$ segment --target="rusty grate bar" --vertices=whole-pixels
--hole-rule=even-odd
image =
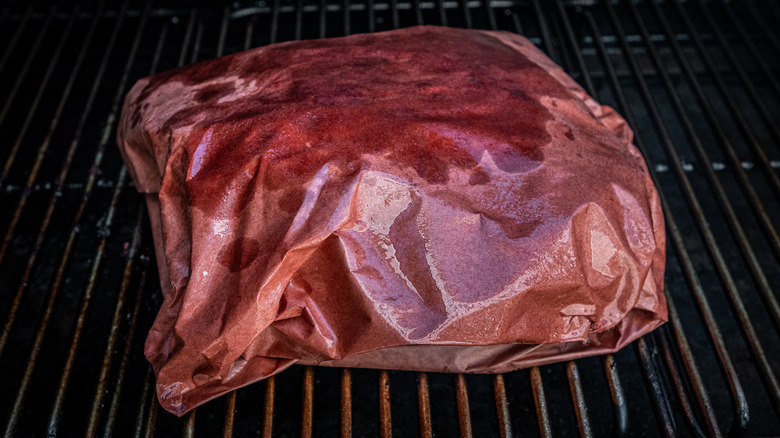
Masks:
[[[342,370],[341,385],[341,402],[340,406],[341,434],[341,438],[348,438],[352,437],[352,386],[351,371],[346,368]]]
[[[275,377],[272,376],[266,380],[265,402],[262,432],[262,436],[265,438],[270,438],[272,434],[275,396]]]
[[[620,382],[619,374],[617,372],[617,365],[613,355],[606,355],[602,361],[610,390],[610,394],[612,403],[613,417],[613,436],[621,437],[627,435],[629,427],[625,393]]]
[[[387,370],[381,370],[379,373],[379,380],[378,384],[379,388],[379,416],[380,436],[383,438],[388,438],[392,436],[392,422],[391,415],[390,392],[390,382],[388,372]]]
[[[119,369],[116,377],[114,381],[114,388],[109,406],[109,410],[104,428],[105,431],[104,436],[108,437],[113,436],[121,397],[125,382],[125,378],[127,371],[135,336],[137,336],[138,322],[140,311],[146,297],[147,275],[149,264],[148,257],[144,262],[140,281],[136,293],[136,301],[130,318],[128,333],[125,344],[119,363]],[[138,409],[139,415],[136,424],[136,432],[135,436],[140,436],[141,430],[143,426],[143,414],[146,410],[143,404],[149,399],[148,395],[145,391],[140,398],[141,404]],[[98,395],[101,388],[98,386],[94,399],[97,401]],[[149,367],[146,376],[147,381],[151,376],[150,369]],[[149,384],[143,386],[148,390]],[[93,412],[98,411],[93,406]],[[89,421],[92,422],[92,413]]]
[[[17,205],[0,247],[0,263],[3,260],[17,225],[35,182],[43,160],[50,145],[52,136],[58,124],[63,111],[80,71],[102,12],[102,6],[96,13],[75,63],[46,136],[41,145],[38,154],[27,179],[20,199]],[[0,188],[7,177],[15,155],[30,124],[43,94],[44,86],[41,86],[27,117],[8,158],[0,179]],[[63,38],[55,53],[55,57],[45,75],[43,83],[47,83],[59,58],[65,39]],[[73,16],[74,18],[79,10],[74,10]],[[0,341],[0,353],[4,343]],[[72,26],[72,20],[68,27],[69,32]]]
[[[590,421],[588,415],[588,409],[586,403],[585,398],[581,384],[581,380],[577,365],[574,361],[569,361],[567,364],[567,375],[571,392],[572,399],[574,403],[574,407],[581,437],[585,438],[594,436],[590,425]]]
[[[433,438],[433,433],[431,420],[430,403],[430,399],[427,374],[425,373],[418,373],[418,400],[420,420],[420,436],[424,438]]]
[[[8,177],[8,173],[14,161],[23,140],[31,124],[32,119],[35,114],[55,69],[68,39],[75,23],[79,8],[76,6],[71,14],[65,29],[60,36],[60,40],[51,58],[48,66],[40,83],[38,91],[33,99],[31,106],[13,145],[0,175],[0,188]],[[77,63],[73,73],[70,77],[75,78],[81,63]],[[13,97],[10,97],[6,103],[5,111],[11,104]],[[37,166],[34,165],[31,173],[37,173]],[[4,252],[0,251],[0,261],[2,258]],[[24,188],[26,193],[29,189],[29,185]],[[40,33],[39,39],[43,37],[44,33]],[[97,15],[93,23],[97,23]],[[62,102],[60,108],[64,106],[64,102]]]
[[[126,293],[129,287],[135,258],[141,243],[141,229],[144,219],[145,208],[142,206],[139,210],[139,215],[128,255],[128,259],[117,299],[110,330],[106,349],[104,353],[94,399],[92,405],[90,418],[87,427],[87,436],[92,437],[97,433],[98,421],[102,410],[107,382],[113,363],[113,354],[118,338],[119,325],[123,316],[127,298]],[[151,72],[156,71],[168,31],[167,23],[163,28],[158,40],[155,56],[152,62]],[[126,176],[122,175],[120,181],[121,183]]]
[[[456,378],[456,394],[458,415],[461,437],[466,438],[471,438],[473,435],[471,418],[468,393],[465,379],[463,374],[458,374]]]
[[[307,366],[304,371],[303,386],[303,402],[301,420],[301,438],[309,438],[312,436],[313,422],[313,408],[314,386],[314,371],[311,366]]]
[[[42,160],[48,148],[52,134],[58,123],[68,97],[81,66],[98,20],[96,19],[91,27],[86,41],[78,57],[47,135],[39,150],[38,157],[28,177],[24,192],[17,205],[0,247],[0,263],[3,260],[25,206]],[[30,278],[38,253],[44,242],[44,238],[56,199],[55,197],[51,202],[52,206],[47,214],[36,240],[34,248],[27,262],[26,267],[19,286],[6,316],[6,320],[0,339],[0,357],[2,355],[17,313],[23,293],[26,289],[25,284]],[[41,92],[36,97],[36,107]],[[98,77],[98,83],[102,78],[102,72]],[[31,120],[32,116],[30,114],[26,120]],[[108,54],[104,58],[107,62]],[[21,140],[16,140],[18,145]]]
[[[55,280],[51,287],[43,318],[38,328],[36,337],[31,350],[24,376],[21,381],[5,431],[5,436],[12,436],[22,407],[22,402],[26,394],[35,365],[40,354],[44,336],[52,314],[55,300],[63,283],[64,273],[74,246],[82,216],[95,183],[95,175],[93,171],[89,176],[82,199],[81,205],[74,218],[74,225],[62,256]],[[10,313],[7,317],[3,339],[7,339],[16,313]],[[103,148],[99,147],[95,159],[95,163],[93,168],[97,168],[102,159],[102,155],[108,134],[102,144]],[[126,82],[130,67],[135,58],[136,51],[133,50],[128,60],[128,66],[123,77]],[[114,114],[118,110],[119,102],[123,94],[123,87],[116,92]],[[134,47],[137,49],[143,29],[139,28],[137,33]],[[106,131],[110,131],[113,120],[116,116],[112,114],[107,122]],[[98,77],[102,77],[108,57],[106,55]],[[53,205],[58,197],[52,196],[49,211],[53,210]],[[66,173],[70,163],[67,161],[62,173]],[[41,239],[45,230],[45,226],[39,235]],[[18,306],[13,306],[11,311],[15,312]],[[78,142],[78,133],[73,143]],[[97,82],[93,90],[93,95],[97,88]],[[19,290],[26,286],[23,282]],[[91,105],[91,98],[87,105]]]
[[[513,437],[511,421],[511,415],[509,409],[506,392],[506,388],[503,376],[499,374],[494,377],[494,388],[496,400],[496,408],[498,419],[500,437],[502,438]]]
[[[542,379],[539,367],[531,367],[530,374],[532,382],[532,389],[535,401],[536,410],[540,433],[545,438],[549,438],[553,436],[552,432],[552,428]]]

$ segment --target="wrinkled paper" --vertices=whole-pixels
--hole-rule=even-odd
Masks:
[[[528,40],[515,34],[424,26],[374,34],[276,44],[165,72],[138,81],[126,98],[118,135],[119,146],[138,190],[146,194],[165,299],[146,341],[145,352],[157,375],[156,391],[163,407],[178,416],[215,397],[299,364],[474,373],[494,373],[615,351],[668,319],[663,291],[665,236],[659,199],[626,122],[610,108],[601,106]]]

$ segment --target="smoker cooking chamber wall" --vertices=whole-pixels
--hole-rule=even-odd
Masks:
[[[661,434],[712,435],[733,432],[760,435],[780,434],[780,360],[778,290],[780,286],[780,179],[780,84],[780,34],[770,23],[780,20],[780,6],[776,1],[627,3],[514,1],[281,1],[191,6],[162,0],[155,3],[131,2],[125,6],[17,4],[0,7],[0,197],[5,208],[0,211],[0,325],[0,408],[3,430],[12,436],[93,434],[214,436],[218,434],[292,436],[352,434],[358,436],[547,435]],[[635,129],[666,200],[669,251],[667,281],[672,321],[661,329],[615,355],[524,370],[495,377],[294,367],[274,378],[207,404],[180,420],[157,408],[150,369],[142,356],[142,344],[160,301],[151,238],[141,200],[128,180],[113,139],[120,101],[133,81],[154,71],[280,41],[392,29],[422,23],[516,31],[527,35],[602,103],[615,107]]]

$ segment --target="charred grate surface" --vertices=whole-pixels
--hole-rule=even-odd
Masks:
[[[18,2],[0,6],[0,200],[0,390],[0,432],[8,436],[390,436],[602,436],[609,435],[769,436],[780,434],[780,122],[780,8],[776,0],[601,1],[483,0],[271,0],[214,5],[162,0],[152,3],[132,0],[118,6],[89,3],[49,5]],[[153,394],[153,376],[142,354],[143,342],[160,301],[151,238],[141,198],[135,193],[114,143],[116,120],[124,94],[135,80],[151,72],[275,42],[385,30],[419,23],[516,31],[528,36],[599,100],[614,107],[630,122],[661,190],[667,219],[670,323],[617,354],[492,376],[298,367],[204,405],[180,420],[159,409]]]

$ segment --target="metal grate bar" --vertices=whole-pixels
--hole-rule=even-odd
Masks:
[[[497,22],[494,9],[490,6],[490,2],[488,1],[484,1],[483,4],[487,14],[490,27],[491,30],[496,30],[498,29]]]
[[[187,413],[184,417],[182,436],[184,438],[194,438],[195,434],[195,422],[197,411],[197,407]]]
[[[620,437],[624,436],[628,433],[629,421],[625,393],[621,384],[614,356],[612,354],[604,356],[602,360],[603,365],[609,386],[612,403],[613,419],[613,436]]]
[[[554,45],[558,51],[557,58],[553,58],[557,64],[562,66],[569,71],[572,78],[576,81],[581,80],[581,76],[577,71],[570,68],[573,64],[571,55],[569,53],[569,48],[566,43],[568,39],[563,36],[566,29],[562,29],[564,26],[560,14],[552,13],[557,9],[553,6],[549,6],[554,2],[547,2],[543,3],[548,7],[544,10],[545,16],[549,19]],[[563,20],[569,20],[564,17]]]
[[[194,63],[198,62],[201,43],[204,31],[204,27],[203,23],[199,19],[193,50],[190,60],[190,63]]]
[[[716,67],[709,53],[703,45],[702,40],[684,9],[677,0],[674,4],[679,15],[685,24],[687,33],[691,36],[698,50],[717,86],[722,97],[727,104],[733,117],[734,117],[740,130],[747,141],[747,143],[754,155],[757,158],[763,172],[772,185],[776,195],[780,197],[780,179],[771,167],[771,164],[758,139],[739,109],[729,88],[726,84],[722,76]]]
[[[254,18],[248,21],[246,30],[244,43],[243,48],[244,50],[248,50],[253,47],[252,43],[254,31]]]
[[[344,0],[344,9],[343,13],[344,25],[344,35],[351,35],[351,23],[350,4],[350,0]]]
[[[656,342],[661,344],[661,353],[666,364],[666,369],[671,382],[672,387],[682,408],[682,412],[688,426],[692,430],[696,436],[703,437],[705,436],[697,419],[695,413],[695,408],[691,403],[688,394],[686,382],[679,372],[676,359],[673,355],[671,348],[664,335],[667,331],[665,326],[660,333],[657,332],[653,335]],[[695,365],[689,369],[693,372],[688,375],[693,377],[697,387],[697,393],[705,407],[703,411],[709,414],[713,414],[707,416],[707,423],[710,430],[710,436],[720,436],[720,432],[715,432],[716,428],[717,420],[712,410],[706,411],[706,403],[709,403],[709,397],[702,383],[697,369]],[[682,339],[687,343],[684,333]]]
[[[375,30],[375,15],[374,0],[367,0],[368,6],[368,26],[369,32],[374,32]]]
[[[557,57],[552,44],[552,41],[548,27],[545,18],[544,20],[543,12],[539,3],[539,0],[533,0],[532,4],[536,20],[540,26],[540,30],[542,37],[542,43],[545,51],[551,58],[556,59]]]
[[[302,21],[303,15],[303,11],[302,0],[296,0],[296,7],[295,11],[296,15],[295,34],[295,40],[301,40],[302,38],[303,25]]]
[[[468,394],[465,379],[463,374],[458,374],[456,380],[456,394],[458,415],[461,437],[466,438],[470,438],[473,436],[470,411]]]
[[[91,172],[79,208],[74,219],[74,224],[62,255],[54,283],[52,284],[43,317],[38,327],[36,338],[33,345],[25,372],[20,384],[6,428],[5,436],[12,435],[21,409],[21,404],[29,385],[33,370],[41,350],[42,342],[52,314],[55,300],[60,290],[64,277],[64,273],[74,246],[79,230],[80,222],[95,183],[95,172]],[[107,121],[103,141],[101,141],[102,149],[99,145],[92,169],[97,169],[101,161],[110,130],[118,109],[119,102],[122,98],[125,84],[129,73],[129,69],[134,61],[143,28],[139,27],[134,45],[134,50],[131,51],[123,78],[122,84],[117,91],[114,108]],[[15,317],[15,312],[8,317],[6,325],[9,331]],[[78,131],[69,153],[74,151],[80,135]],[[49,210],[53,210],[53,204],[57,201],[54,195],[50,204]],[[98,74],[102,77],[103,68]],[[97,90],[96,84],[92,91]],[[69,161],[66,161],[66,166],[69,166]],[[39,236],[43,235],[43,229]],[[88,105],[92,104],[90,99]],[[67,170],[65,166],[63,173]],[[72,154],[68,157],[72,159]],[[4,333],[8,332],[4,328]]]
[[[694,296],[698,307],[704,318],[705,326],[715,349],[721,367],[729,382],[729,387],[735,407],[735,418],[743,412],[747,414],[747,404],[743,390],[724,340],[694,268],[689,254],[683,243],[682,236],[672,214],[666,216],[666,225],[671,235],[671,241],[676,252],[690,289]],[[616,96],[619,108],[631,126],[637,126],[624,94],[618,82],[617,76],[603,44],[603,40],[594,19],[590,13],[586,11],[585,16],[595,40],[598,53],[606,70],[612,89]],[[652,178],[659,191],[664,211],[672,211],[669,207],[653,167],[649,166],[649,170]],[[635,141],[640,150],[646,153],[641,137],[637,136]],[[671,293],[667,290],[667,303],[671,302]],[[739,422],[744,428],[746,422]]]
[[[671,166],[674,170],[686,201],[693,212],[693,216],[704,238],[708,250],[712,256],[737,315],[752,352],[761,377],[770,393],[772,399],[777,400],[780,395],[780,388],[765,355],[757,334],[744,306],[742,299],[711,230],[689,180],[683,169],[669,133],[664,124],[647,85],[639,70],[635,59],[629,56],[625,56],[633,73],[652,120],[658,132],[669,157]],[[624,54],[630,53],[624,33],[611,3],[605,2],[614,29],[619,38]]]
[[[465,20],[465,27],[469,29],[473,28],[473,23],[470,11],[470,9],[468,6],[466,1],[461,2]]]
[[[228,28],[230,13],[230,7],[225,5],[222,23],[220,29],[220,33],[219,37],[217,50],[216,57],[220,57],[223,55],[226,37]]]
[[[379,370],[379,406],[380,436],[383,438],[388,438],[392,437],[392,423],[391,416],[390,393],[390,382],[388,372],[387,370]]]
[[[233,435],[234,418],[235,414],[236,395],[236,391],[231,391],[226,397],[224,418],[223,433],[223,438],[231,438]]]
[[[105,430],[104,437],[110,437],[114,435],[114,428],[119,407],[119,403],[124,386],[127,369],[131,358],[131,351],[134,344],[134,340],[137,329],[138,318],[143,304],[146,297],[147,276],[149,264],[148,256],[143,263],[141,278],[136,293],[136,301],[131,316],[124,348],[119,363],[119,368],[114,383],[114,387],[104,430]],[[145,390],[141,396],[138,411],[140,415],[137,424],[137,432],[135,436],[139,436],[143,423],[143,415],[146,410],[143,405],[148,399],[147,392],[151,387],[150,383],[151,367],[147,367],[147,384],[143,386]]]
[[[552,428],[541,374],[539,367],[531,367],[530,373],[533,396],[534,394],[536,412],[541,436],[545,438],[552,438]]]
[[[273,429],[274,402],[275,396],[275,377],[271,375],[266,381],[266,385],[264,409],[263,423],[262,434],[263,438],[271,438]]]
[[[152,438],[154,435],[156,429],[157,415],[159,409],[159,405],[157,397],[155,391],[152,389],[147,392],[149,395],[150,400],[149,403],[149,408],[147,414],[147,419],[144,430],[144,436],[147,438]],[[151,373],[150,371],[146,376],[150,378],[147,380],[148,386],[146,387],[152,388]]]
[[[91,437],[96,434],[99,418],[102,412],[107,382],[113,363],[114,352],[118,338],[119,325],[124,314],[127,299],[126,292],[129,286],[133,263],[140,244],[141,228],[144,218],[145,209],[143,204],[139,210],[138,224],[134,233],[125,273],[116,302],[112,322],[100,372],[87,429],[87,436]],[[163,46],[167,37],[168,29],[167,22],[161,31],[150,71],[155,72],[158,66]]]
[[[430,407],[430,399],[427,375],[426,373],[418,373],[418,395],[420,438],[432,438],[433,436]]]
[[[138,214],[137,223],[129,250],[121,284],[111,325],[108,341],[101,368],[87,426],[86,436],[93,437],[97,434],[98,421],[101,415],[106,393],[106,388],[112,364],[112,360],[118,337],[119,326],[124,315],[124,308],[126,304],[127,293],[132,277],[134,265],[140,245],[145,209],[141,207]],[[67,386],[67,382],[62,387],[63,395]],[[83,321],[83,314],[79,314],[79,322]],[[89,301],[85,297],[85,302]]]
[[[708,8],[699,1],[699,10],[719,43],[730,62],[732,68],[734,68],[762,118],[764,119],[766,125],[771,129],[776,141],[780,142],[780,128],[775,116],[767,107],[763,99],[748,76],[740,61],[735,57],[737,52],[724,36],[723,31],[713,18]]]
[[[152,390],[152,385],[151,380],[153,375],[151,367],[147,367],[141,393],[140,402],[137,413],[134,432],[132,436],[139,438],[142,436],[149,438],[153,435],[154,414],[148,406],[152,406],[157,402],[156,395]],[[104,437],[112,437],[113,425],[107,425]],[[147,418],[146,422],[143,420]],[[146,417],[147,411],[149,411]],[[150,427],[150,421],[152,424]]]
[[[773,35],[771,30],[766,22],[763,18],[761,14],[756,11],[753,1],[747,1],[742,3],[742,4],[749,13],[752,19],[756,21],[767,39],[773,47],[776,52],[780,54],[780,41]]]
[[[39,50],[51,24],[56,11],[56,6],[52,6],[49,13],[47,15],[42,28],[29,51],[26,59],[9,94],[5,99],[5,103],[0,113],[0,125],[2,125],[23,82],[28,76],[28,71]]]
[[[65,395],[73,368],[83,332],[86,317],[97,282],[99,273],[105,256],[105,249],[107,241],[107,234],[101,239],[94,256],[87,286],[82,297],[81,304],[67,357],[58,385],[58,389],[48,421],[48,436],[57,436]],[[127,170],[123,167],[116,185],[110,206],[107,212],[105,230],[110,230],[113,224],[119,199],[127,183]],[[129,281],[129,276],[132,272],[132,263],[134,262],[135,250],[133,250],[133,258],[129,258],[125,271],[126,276],[122,283]],[[136,229],[141,228],[143,217],[139,215]]]
[[[270,38],[270,44],[273,44],[277,42],[278,28],[279,24],[280,0],[274,0],[274,4],[272,16],[272,24],[270,30],[271,35]]]
[[[177,64],[180,67],[184,65],[189,47],[189,44],[196,21],[197,14],[197,10],[198,9],[194,8],[190,11],[187,28],[185,32],[184,41]]]
[[[0,72],[2,72],[10,56],[19,40],[21,35],[25,30],[30,19],[32,15],[33,10],[33,6],[29,5],[26,9],[20,23],[11,39],[5,48],[5,51],[2,58],[0,60]],[[6,6],[6,15],[8,11]]]
[[[775,298],[768,280],[752,248],[721,183],[715,175],[712,164],[674,87],[666,71],[655,46],[650,39],[646,28],[634,4],[629,2],[629,9],[639,29],[652,60],[672,101],[676,113],[684,128],[685,132],[699,159],[704,163],[703,170],[705,176],[712,189],[726,219],[736,238],[737,243],[746,261],[757,284],[760,293],[766,304],[768,312],[772,318],[776,328],[780,333],[780,306]],[[759,200],[738,161],[735,156],[737,175],[744,179],[738,179],[748,193],[751,204],[758,213],[759,217],[763,216],[763,220],[758,221],[764,226],[768,227],[767,236],[777,254],[780,254],[780,241]],[[708,115],[712,118],[711,122],[724,147],[733,151],[732,147],[718,123],[714,114],[709,106],[702,105]],[[671,155],[674,149],[671,143],[667,145]],[[701,94],[701,103],[706,102],[702,91],[698,90]],[[780,385],[777,392],[780,394]],[[673,42],[672,47],[677,43]]]
[[[448,25],[446,13],[444,5],[444,0],[439,0],[437,4],[438,4],[439,18],[442,26],[446,26]]]
[[[304,369],[302,405],[301,424],[301,438],[309,438],[312,436],[313,414],[314,380],[314,369],[310,366],[306,366]]]
[[[389,4],[392,15],[392,27],[395,29],[399,28],[400,26],[399,10],[398,7],[397,0],[390,0]]]
[[[653,402],[652,406],[660,429],[666,437],[674,436],[677,428],[675,422],[675,418],[668,399],[665,387],[660,379],[660,375],[655,358],[657,355],[657,350],[649,348],[645,337],[638,339],[635,343],[635,349],[639,360],[642,365],[641,369],[644,380],[649,390],[649,394]]]
[[[73,10],[65,29],[60,36],[59,42],[54,52],[51,56],[50,62],[38,87],[38,91],[32,101],[31,106],[13,145],[0,175],[0,188],[8,177],[8,173],[14,161],[23,140],[24,139],[43,96],[44,92],[47,88],[52,75],[62,53],[62,51],[73,28],[78,12],[78,5]],[[60,103],[60,107],[64,106],[64,101]],[[0,261],[2,258],[2,252],[0,252]],[[78,69],[73,70],[76,74]],[[34,166],[33,171],[37,171]],[[72,79],[75,76],[71,75]]]
[[[327,19],[327,0],[321,0],[320,4],[319,17],[319,27],[320,31],[319,34],[319,38],[325,38],[326,36],[327,22],[326,17]],[[345,15],[348,16],[349,14],[348,8],[345,8]]]
[[[11,241],[30,193],[30,189],[37,174],[41,162],[51,140],[53,132],[57,125],[65,103],[71,90],[82,64],[97,21],[96,19],[92,25],[84,45],[77,59],[76,63],[49,130],[39,151],[38,158],[31,171],[24,190],[15,210],[0,248],[0,263],[3,260]],[[53,210],[53,206],[56,201],[55,197],[51,203],[52,207],[45,217],[44,222],[37,237],[20,282],[9,309],[0,339],[0,357],[7,342],[26,288],[26,284],[29,280],[39,252],[44,243],[45,232],[48,226]]]
[[[0,247],[0,263],[3,260],[17,225],[28,199],[46,153],[51,143],[51,139],[58,124],[75,82],[78,77],[100,17],[100,13],[96,13],[70,75],[46,136],[41,145],[35,162],[30,171],[20,198]],[[63,36],[54,57],[27,117],[15,143],[5,168],[0,176],[0,188],[7,177],[13,159],[29,126],[43,93],[45,86],[51,75],[58,59],[65,41]],[[71,19],[67,31],[69,32],[73,24]],[[73,19],[79,10],[75,9]],[[5,342],[0,342],[1,346]]]
[[[759,68],[764,74],[774,92],[780,96],[780,85],[775,76],[771,71],[762,55],[757,50],[758,45],[756,45],[752,38],[737,17],[735,13],[730,6],[729,2],[721,0],[720,4],[724,8],[729,19],[745,44],[747,49],[751,54]],[[698,1],[701,5],[701,0]]]
[[[583,390],[581,385],[578,367],[574,361],[567,362],[567,376],[568,380],[575,412],[581,437],[585,438],[594,436],[590,425],[590,421],[587,413],[588,411]]]
[[[591,96],[596,97],[596,91],[590,76],[586,73],[587,71],[584,59],[582,55],[582,51],[577,49],[577,42],[572,27],[565,10],[564,6],[560,0],[556,1],[556,3],[558,14],[561,18],[569,46],[572,48],[577,66],[582,74],[582,79],[584,83],[584,88]],[[569,72],[574,69],[569,68]]]
[[[679,348],[683,358],[687,374],[694,381],[694,390],[700,411],[704,413],[708,436],[722,436],[718,427],[718,421],[708,393],[705,388],[700,374],[693,358],[691,350],[673,301],[671,295],[667,301],[672,323]],[[672,354],[672,349],[667,338],[667,329],[655,337],[661,342],[665,360],[676,391],[683,408],[689,426],[695,431],[697,436],[705,436],[699,425],[693,408],[687,395],[685,380],[677,370],[676,361]]]
[[[509,438],[513,436],[510,418],[511,418],[508,403],[503,375],[498,374],[494,376],[494,389],[496,401],[496,409],[497,413],[500,437],[503,438]]]
[[[352,388],[351,371],[347,368],[343,368],[341,374],[341,403],[340,407],[341,429],[341,438],[352,438]]]

